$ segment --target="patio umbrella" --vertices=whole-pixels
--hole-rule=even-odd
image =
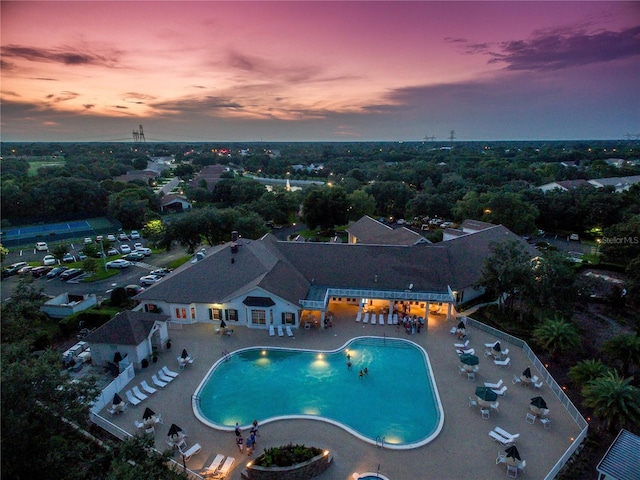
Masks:
[[[538,396],[532,398],[530,404],[531,405],[540,409],[548,409],[547,405],[545,401],[542,397]]]
[[[477,356],[470,354],[463,354],[461,355],[460,356],[460,360],[463,364],[467,365],[471,365],[471,366],[479,364],[479,360]]]
[[[151,409],[147,407],[144,412],[143,415],[143,419],[146,420],[152,418],[155,414],[155,412],[151,410]]]
[[[466,326],[463,321],[460,321],[457,327],[457,329],[466,329]]]
[[[176,424],[172,424],[169,430],[168,435],[171,439],[177,439],[179,436],[180,432],[182,432],[182,429],[178,426]]]
[[[499,341],[497,342],[496,342],[492,348],[494,351],[499,352],[501,351],[501,345]]]
[[[181,358],[186,359],[190,356],[188,354],[186,350],[187,349],[183,349],[181,356]]]
[[[226,328],[227,326],[225,322],[223,321],[225,320],[221,320],[220,327],[222,329]]]
[[[513,445],[505,449],[507,461],[510,464],[515,466],[518,465],[521,460],[518,449],[515,445]]]
[[[523,376],[530,379],[532,376],[531,372],[530,367],[528,367],[523,371],[522,376]]]
[[[478,398],[485,401],[489,402],[493,402],[497,399],[497,395],[491,388],[487,387],[482,387],[478,386],[480,387],[476,387],[475,393]]]
[[[113,362],[117,364],[121,361],[122,361],[122,356],[120,352],[118,351],[117,351],[114,356],[114,358]]]
[[[115,393],[113,399],[112,404],[114,405],[118,405],[122,403],[122,399],[121,398],[118,394],[119,393]]]

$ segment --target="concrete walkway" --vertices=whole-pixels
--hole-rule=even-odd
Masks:
[[[202,451],[189,460],[188,467],[198,473],[219,453],[236,457],[236,463],[228,479],[238,480],[249,458],[237,450],[234,433],[215,430],[199,422],[192,411],[191,398],[198,385],[224,350],[232,351],[247,346],[283,346],[311,349],[336,349],[353,337],[369,335],[405,338],[416,342],[428,352],[445,414],[444,428],[436,439],[423,447],[410,450],[387,450],[361,441],[340,428],[323,422],[311,420],[283,420],[261,425],[260,435],[254,456],[261,454],[265,448],[291,443],[304,444],[330,450],[334,460],[332,466],[316,479],[323,480],[352,480],[353,472],[379,471],[391,480],[435,479],[474,479],[507,478],[505,466],[495,465],[496,455],[505,449],[489,438],[488,432],[496,426],[521,435],[517,445],[522,458],[527,461],[526,478],[543,479],[580,431],[546,385],[539,391],[511,383],[514,374],[519,375],[529,364],[521,350],[509,345],[512,366],[508,369],[499,368],[483,355],[484,344],[495,340],[479,331],[470,328],[470,343],[480,358],[480,369],[476,383],[458,374],[459,359],[453,347],[455,339],[448,331],[458,320],[447,321],[445,315],[430,316],[427,330],[411,336],[393,326],[355,323],[355,308],[332,308],[335,317],[332,328],[325,330],[294,330],[296,338],[269,336],[267,331],[236,327],[232,336],[217,336],[212,325],[199,324],[186,326],[180,330],[170,330],[172,349],[161,353],[159,361],[138,373],[130,386],[146,380],[164,364],[177,371],[176,357],[185,347],[196,359],[195,364],[182,371],[177,379],[136,407],[132,407],[123,415],[112,417],[104,411],[104,417],[128,431],[135,433],[134,420],[140,421],[145,405],[162,414],[165,423],[156,429],[156,446],[161,450],[166,449],[167,433],[171,423],[176,423],[187,432],[189,445],[196,442],[202,445]],[[482,419],[479,410],[468,406],[468,396],[474,396],[475,387],[485,381],[496,382],[501,378],[508,387],[506,397],[499,397],[500,409],[488,419]],[[551,428],[546,431],[538,421],[532,425],[524,422],[530,398],[542,394],[550,408]],[[407,398],[407,405],[420,409],[420,398]],[[385,415],[377,410],[370,415]],[[368,408],[366,402],[356,408]],[[399,365],[391,368],[409,368]]]

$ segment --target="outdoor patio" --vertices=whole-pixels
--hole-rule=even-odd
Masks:
[[[508,349],[512,364],[510,368],[500,368],[489,358],[483,356],[484,344],[496,340],[473,328],[469,328],[470,344],[481,360],[475,383],[459,373],[459,360],[453,345],[458,340],[448,332],[459,320],[446,321],[446,315],[429,316],[428,327],[419,334],[409,335],[401,328],[389,325],[365,325],[355,322],[356,310],[351,307],[334,307],[333,327],[328,329],[294,330],[295,338],[270,336],[268,331],[235,328],[232,336],[216,334],[213,325],[196,324],[170,330],[172,349],[161,353],[158,362],[139,372],[126,388],[130,388],[145,380],[152,386],[151,376],[164,365],[180,374],[173,382],[123,414],[111,416],[105,408],[102,412],[104,418],[132,434],[136,432],[134,421],[140,421],[146,406],[163,416],[164,424],[156,425],[156,448],[165,451],[168,429],[173,422],[187,433],[188,446],[198,442],[203,449],[186,463],[189,469],[199,473],[219,454],[236,457],[236,463],[228,478],[237,480],[250,458],[238,451],[233,431],[224,432],[205,426],[193,414],[191,398],[198,385],[222,352],[250,346],[278,346],[324,350],[336,349],[353,337],[366,335],[404,338],[419,344],[427,351],[445,414],[444,428],[430,444],[411,450],[388,450],[363,442],[340,428],[324,422],[313,420],[285,420],[261,425],[254,457],[260,455],[265,448],[293,442],[330,450],[334,464],[317,479],[352,480],[353,472],[379,471],[391,480],[434,478],[446,479],[507,478],[505,465],[496,465],[496,455],[506,449],[490,438],[488,432],[497,426],[513,434],[520,433],[517,445],[522,459],[526,460],[526,478],[543,479],[581,431],[546,384],[539,390],[510,382],[512,378],[531,365],[520,348],[503,343]],[[469,407],[469,396],[474,397],[475,387],[500,380],[508,387],[497,412],[491,412],[490,419],[483,419],[478,407]],[[537,421],[531,425],[525,421],[531,396],[543,395],[550,410],[551,427],[547,430]],[[179,371],[176,358],[185,347],[196,361]],[[409,408],[420,408],[420,398],[407,399]],[[366,410],[367,402],[352,407]],[[181,463],[181,457],[177,454],[173,457]]]

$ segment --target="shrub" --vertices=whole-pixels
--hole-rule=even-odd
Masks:
[[[283,446],[265,449],[264,453],[255,459],[254,464],[263,467],[286,467],[307,461],[318,455],[322,454],[324,450],[314,447],[307,447],[303,445],[295,445],[291,444]]]

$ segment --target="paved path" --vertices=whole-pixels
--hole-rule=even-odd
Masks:
[[[267,331],[236,327],[233,336],[217,336],[212,325],[199,324],[187,326],[180,330],[169,330],[173,349],[161,353],[159,362],[140,372],[133,382],[148,380],[164,364],[177,370],[176,356],[185,347],[196,359],[196,363],[182,371],[176,380],[137,407],[131,408],[123,416],[111,417],[104,411],[105,418],[134,433],[134,420],[140,420],[145,405],[162,414],[165,423],[156,431],[156,446],[163,451],[166,447],[167,432],[172,422],[187,430],[189,443],[199,442],[203,450],[188,462],[189,468],[199,472],[219,453],[233,456],[238,460],[229,478],[239,480],[248,458],[238,452],[233,432],[218,431],[202,424],[193,414],[191,396],[214,363],[224,350],[232,351],[247,346],[284,346],[314,349],[336,349],[353,337],[367,335],[407,338],[424,347],[428,352],[445,414],[444,427],[436,439],[425,446],[411,450],[388,450],[363,442],[336,426],[313,420],[284,420],[262,425],[255,457],[265,448],[289,443],[311,445],[330,450],[334,460],[332,466],[316,479],[323,480],[351,480],[354,472],[376,471],[380,464],[380,472],[393,480],[449,479],[453,480],[507,478],[505,467],[495,465],[496,453],[505,449],[489,438],[488,432],[496,426],[522,435],[517,445],[523,459],[527,461],[526,479],[542,479],[578,434],[578,428],[546,385],[539,391],[510,383],[514,374],[520,374],[529,364],[521,350],[509,345],[513,366],[508,369],[499,368],[483,356],[483,344],[495,340],[480,331],[470,328],[471,344],[480,355],[480,369],[477,382],[471,382],[458,374],[459,361],[453,347],[455,339],[448,331],[458,320],[447,321],[445,316],[429,316],[428,331],[410,336],[392,326],[364,325],[355,322],[355,311],[332,308],[336,316],[331,330],[295,330],[295,338],[270,336]],[[499,411],[484,421],[477,409],[468,407],[468,397],[474,395],[475,387],[485,381],[497,382],[501,377],[508,388],[506,397],[500,397]],[[547,431],[537,422],[533,425],[526,424],[525,418],[530,398],[538,394],[543,395],[551,411],[552,427]],[[421,398],[407,398],[406,405],[390,405],[389,408],[421,408]],[[379,368],[412,368],[405,365],[386,365]],[[353,408],[368,408],[364,398],[362,403]],[[385,412],[371,412],[382,416]]]

